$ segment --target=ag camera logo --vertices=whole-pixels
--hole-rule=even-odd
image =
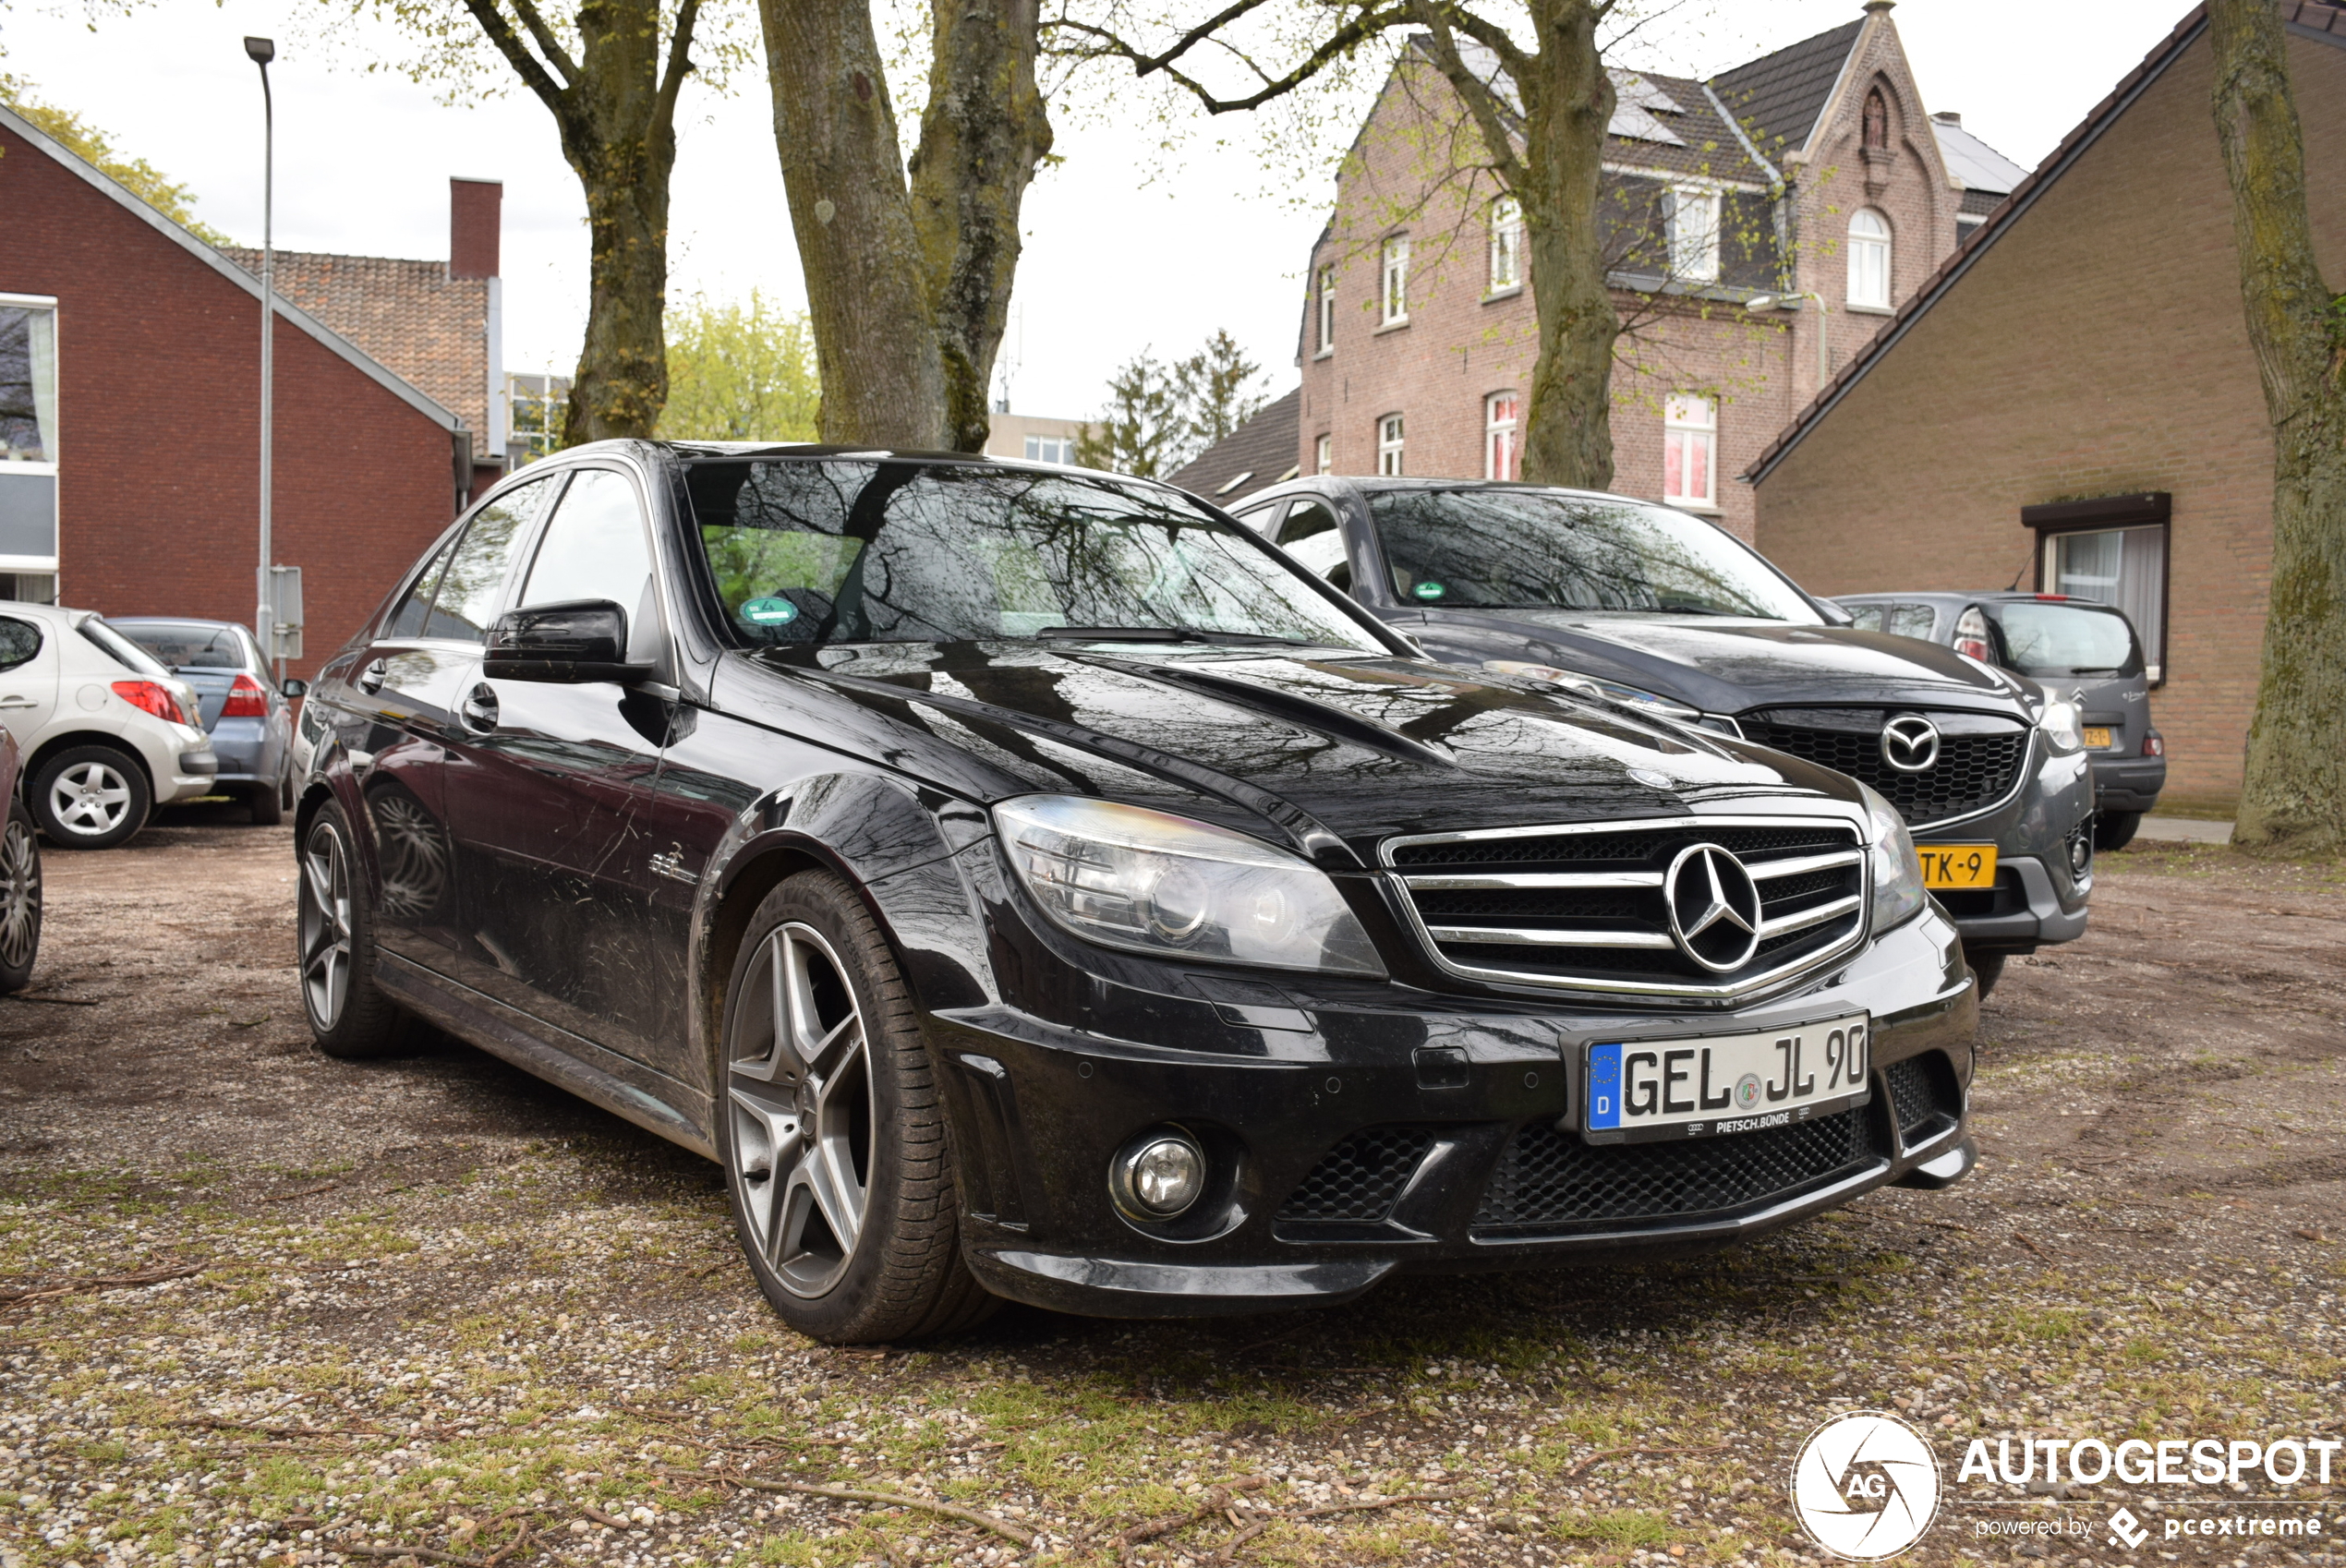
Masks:
[[[1926,1439],[1904,1419],[1886,1412],[1853,1411],[1831,1418],[1809,1434],[1796,1459],[1791,1488],[1793,1508],[1807,1535],[1826,1552],[1851,1562],[1878,1562],[1901,1554],[1921,1538],[1935,1518],[1941,1502],[1941,1481],[1937,1459]]]

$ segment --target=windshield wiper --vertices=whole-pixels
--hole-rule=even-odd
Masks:
[[[1313,645],[1309,640],[1272,634],[1218,631],[1184,626],[1081,626],[1064,625],[1041,628],[1034,633],[1038,639],[1082,641]]]

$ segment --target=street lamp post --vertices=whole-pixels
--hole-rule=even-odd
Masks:
[[[1756,296],[1746,303],[1746,309],[1755,312],[1791,308],[1796,301],[1813,301],[1818,310],[1816,393],[1821,393],[1830,379],[1830,363],[1826,317],[1828,308],[1822,296],[1813,290]]]
[[[260,275],[262,305],[260,386],[260,473],[258,598],[255,629],[264,657],[272,660],[282,684],[284,661],[277,657],[272,576],[272,504],[273,483],[272,428],[273,424],[273,109],[268,69],[274,54],[272,39],[246,36],[244,49],[260,69],[264,106],[264,229]]]

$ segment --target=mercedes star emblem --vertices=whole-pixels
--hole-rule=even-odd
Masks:
[[[1941,747],[1941,735],[1935,725],[1926,718],[1911,714],[1894,717],[1886,723],[1880,737],[1880,754],[1890,768],[1905,774],[1929,771],[1938,762]]]
[[[1664,879],[1673,933],[1680,948],[1701,966],[1715,972],[1732,972],[1748,964],[1760,943],[1760,914],[1759,895],[1752,878],[1735,856],[1713,843],[1690,846],[1675,857]]]

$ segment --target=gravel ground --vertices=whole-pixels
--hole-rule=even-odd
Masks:
[[[1934,1434],[1948,1486],[1940,1521],[1904,1562],[2343,1562],[2346,1486],[2027,1490],[1955,1477],[1970,1438],[2340,1436],[2346,1290],[2346,898],[2339,867],[2263,864],[2218,846],[2153,844],[2108,859],[2088,938],[2013,967],[1984,1014],[1977,1176],[1948,1194],[1882,1190],[1828,1218],[1708,1259],[1618,1270],[1403,1281],[1340,1310],[1192,1324],[1120,1324],[1011,1308],[961,1339],[903,1349],[831,1351],[796,1337],[769,1314],[734,1255],[714,1167],[459,1044],[387,1064],[338,1064],[310,1050],[293,990],[290,834],[197,807],[109,854],[50,853],[48,938],[30,996],[0,1002],[0,1564],[12,1568],[431,1562],[459,1568],[1066,1562],[1305,1564],[1817,1562],[1784,1494],[1802,1437],[1837,1409],[1893,1407]],[[2320,1538],[2165,1538],[2166,1523],[2194,1513],[2323,1517]],[[2137,1552],[2115,1545],[2105,1523],[2122,1502],[2154,1532]],[[2013,1541],[2014,1521],[2068,1531]]]

